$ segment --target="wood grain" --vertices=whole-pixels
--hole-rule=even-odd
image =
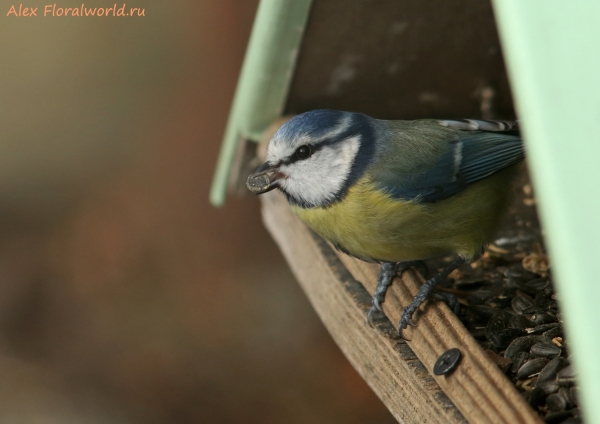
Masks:
[[[427,302],[415,315],[417,327],[408,329],[404,334],[411,339],[408,343],[399,338],[396,330],[389,320],[383,319],[374,330],[367,325],[366,316],[371,304],[371,294],[375,290],[378,267],[335,252],[327,243],[310,230],[293,215],[284,198],[276,191],[261,196],[264,223],[277,243],[316,311],[341,350],[398,421],[408,423],[521,423],[525,424],[542,422],[499,369],[489,358],[445,304],[438,302]],[[421,283],[420,275],[412,271],[404,272],[401,285],[397,279],[388,292],[384,305],[384,312],[394,323],[398,322],[402,309],[417,291]],[[448,376],[432,376],[429,372],[438,357],[446,350],[457,346],[464,356],[455,371]]]

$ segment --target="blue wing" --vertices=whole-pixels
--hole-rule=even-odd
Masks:
[[[390,178],[377,179],[381,189],[399,198],[429,203],[438,201],[459,193],[469,185],[492,175],[510,166],[517,164],[524,159],[524,150],[522,141],[513,123],[492,121],[439,121],[444,126],[458,130],[450,133],[442,132],[439,142],[443,144],[440,156],[429,166],[419,168],[423,171],[414,170],[409,173],[403,173]]]

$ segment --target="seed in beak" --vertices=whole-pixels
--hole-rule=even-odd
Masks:
[[[250,175],[247,181],[247,186],[250,191],[254,193],[258,193],[262,192],[268,188],[271,183],[271,180],[268,174],[261,174],[257,175]]]

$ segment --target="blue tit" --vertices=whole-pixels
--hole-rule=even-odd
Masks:
[[[375,314],[380,313],[386,291],[396,273],[423,260],[451,254],[457,258],[439,273],[425,282],[413,300],[403,311],[399,326],[399,332],[411,325],[413,312],[432,294],[434,287],[456,268],[479,257],[483,247],[492,237],[505,206],[516,165],[524,159],[524,148],[515,122],[468,120],[378,120],[362,114],[332,110],[314,110],[295,116],[278,130],[269,143],[266,162],[248,177],[247,186],[253,193],[260,194],[276,188],[283,192],[293,211],[302,221],[339,250],[360,259],[381,264],[377,287],[368,319],[371,324]],[[436,298],[444,297],[455,310],[458,305],[455,297],[437,294]]]

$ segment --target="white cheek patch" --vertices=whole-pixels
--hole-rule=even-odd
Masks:
[[[282,166],[281,170],[287,177],[280,186],[290,195],[298,200],[311,205],[320,205],[325,204],[333,200],[343,187],[349,176],[353,164],[360,147],[360,136],[357,135],[328,146],[325,146],[319,150],[309,159]]]

